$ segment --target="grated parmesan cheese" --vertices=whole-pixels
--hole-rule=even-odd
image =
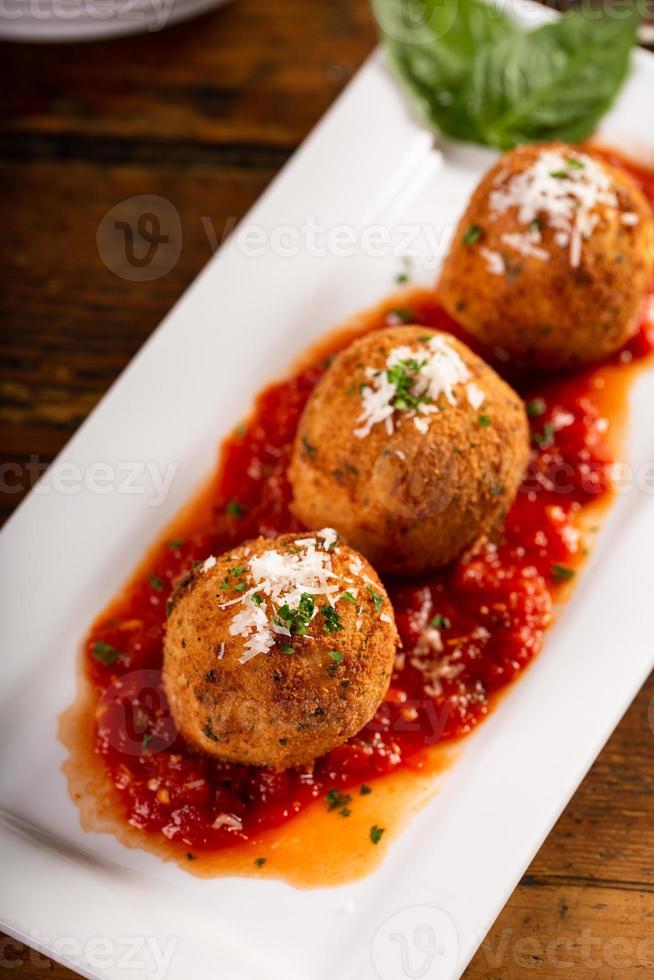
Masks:
[[[210,555],[210,556],[206,558],[201,567],[201,572],[205,573],[215,566],[217,561],[216,557],[214,555]]]
[[[228,813],[220,813],[215,819],[212,824],[212,829],[219,829],[224,826],[232,830],[241,831],[243,828],[242,820],[236,815]]]
[[[338,539],[338,535],[335,529],[329,527],[317,532],[317,536],[323,543],[324,548],[328,551],[334,551]]]
[[[360,576],[364,566],[362,561],[359,557],[355,555],[352,559],[349,565],[349,569],[351,573],[356,576]]]
[[[466,392],[469,403],[474,410],[478,410],[482,406],[486,399],[485,394],[481,388],[473,382],[471,382],[466,387]]]
[[[441,659],[434,656],[443,653],[444,647],[440,631],[431,627],[424,630],[421,635],[410,659],[411,665],[423,675],[425,682],[424,690],[429,697],[438,697],[442,692],[442,681],[454,680],[464,668],[464,664],[460,662],[460,651],[456,649]]]
[[[555,231],[554,240],[557,246],[568,249],[570,265],[577,268],[580,264],[583,242],[591,237],[600,219],[599,208],[604,207],[618,209],[619,203],[610,176],[599,163],[586,154],[551,149],[543,151],[528,169],[508,176],[504,172],[496,178],[489,202],[493,218],[514,209],[518,222],[530,230],[524,234],[503,235],[501,239],[518,251],[540,258],[545,250],[539,248],[541,221]]]
[[[485,260],[487,265],[488,272],[493,275],[504,275],[506,268],[504,259],[501,253],[490,249],[484,246],[480,248],[480,253]]]
[[[430,655],[435,652],[440,654],[444,648],[440,630],[433,627],[427,627],[421,634],[414,650],[415,656],[420,657]]]
[[[446,337],[434,336],[421,343],[394,348],[387,357],[385,370],[366,369],[366,376],[368,380],[362,390],[362,410],[358,418],[354,434],[357,438],[366,438],[376,425],[383,424],[387,433],[391,435],[395,429],[395,418],[398,413],[414,421],[415,428],[423,435],[427,432],[430,422],[429,416],[438,412],[436,402],[442,395],[452,406],[457,403],[455,388],[469,380],[470,375],[465,362]],[[396,407],[395,403],[398,397],[398,388],[389,379],[389,372],[396,366],[415,361],[420,367],[411,374],[411,397],[421,400],[416,408],[405,409]]]
[[[542,237],[539,230],[533,229],[528,232],[522,233],[506,233],[501,236],[501,240],[510,247],[519,253],[527,257],[533,257],[543,261],[548,261],[550,257],[549,253],[546,249],[539,247]]]
[[[290,629],[276,621],[277,612],[284,605],[294,608],[298,606],[303,594],[324,597],[325,602],[333,607],[342,593],[342,585],[333,571],[331,554],[333,545],[339,538],[333,528],[325,528],[316,533],[316,537],[298,538],[295,543],[299,550],[292,552],[278,551],[273,547],[261,554],[253,556],[247,564],[253,585],[236,598],[220,604],[220,608],[238,606],[229,626],[229,635],[246,637],[245,648],[238,661],[243,664],[273,647],[278,636],[291,637]],[[350,572],[360,577],[364,566],[356,556],[350,563]],[[264,601],[252,601],[255,593]],[[225,651],[222,644],[219,659]],[[319,611],[315,606],[313,616]]]

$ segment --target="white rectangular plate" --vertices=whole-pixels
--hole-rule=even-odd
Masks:
[[[470,740],[437,796],[393,845],[381,869],[365,880],[339,888],[299,891],[280,882],[233,879],[198,880],[146,853],[124,849],[111,837],[82,832],[60,768],[65,753],[56,738],[57,714],[74,699],[76,650],[92,619],[123,582],[144,550],[213,466],[218,441],[247,409],[252,395],[329,327],[387,294],[399,267],[399,256],[418,246],[417,282],[431,282],[447,236],[475,183],[494,156],[476,148],[446,145],[435,150],[431,137],[416,123],[377,53],[371,59],[242,224],[266,230],[301,228],[309,217],[329,229],[386,226],[397,254],[341,256],[309,253],[246,255],[237,234],[215,257],[62,453],[53,473],[68,461],[82,473],[99,460],[117,467],[134,460],[177,469],[169,491],[159,506],[152,506],[153,487],[142,479],[143,493],[61,492],[46,481],[19,509],[1,534],[3,644],[0,714],[0,861],[3,869],[0,914],[3,927],[90,977],[125,977],[130,936],[135,950],[130,977],[159,977],[151,950],[172,956],[166,975],[171,980],[324,980],[399,980],[404,935],[410,954],[416,926],[436,926],[437,948],[429,977],[458,977],[652,666],[654,619],[649,568],[654,512],[652,496],[636,488],[620,496],[572,601],[533,666]],[[602,129],[605,140],[640,153],[654,153],[654,133],[641,130],[651,116],[654,58],[639,51],[631,78]],[[633,391],[629,461],[643,467],[654,452],[654,383],[644,374]],[[396,229],[415,224],[435,230],[436,240],[420,233],[411,244]],[[532,22],[547,16],[541,9],[525,8]]]

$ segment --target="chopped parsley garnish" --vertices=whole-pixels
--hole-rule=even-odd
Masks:
[[[341,631],[343,628],[338,612],[331,606],[326,604],[321,607],[321,611],[324,618],[323,629],[324,633],[331,633]]]
[[[532,439],[540,449],[546,449],[551,447],[554,443],[555,431],[556,431],[552,423],[545,423],[542,433],[536,432],[532,433]]]
[[[551,572],[552,578],[556,581],[568,581],[575,577],[576,571],[570,567],[555,563],[551,567]]]
[[[312,617],[314,612],[314,599],[309,593],[302,593],[297,609],[292,610],[286,602],[277,612],[277,620],[279,624],[287,627],[293,635],[306,635],[308,624]]]
[[[351,801],[351,795],[342,792],[336,788],[332,788],[327,792],[326,797],[328,812],[346,807]]]
[[[409,271],[411,267],[412,262],[411,258],[405,256],[401,259],[404,270],[396,275],[395,279],[396,283],[401,284],[406,284],[409,280]]]
[[[233,518],[241,518],[247,513],[246,509],[238,500],[234,499],[227,504],[226,511],[229,516]]]
[[[350,591],[345,591],[340,598],[344,601],[356,605],[357,601],[356,599]]]
[[[232,587],[237,591],[242,592],[246,590],[248,585],[244,582],[238,582]]]
[[[93,657],[105,665],[110,665],[114,663],[119,656],[121,656],[121,652],[110,644],[104,641],[95,641],[92,652]]]
[[[282,653],[289,654],[291,654],[295,652],[293,646],[289,645],[290,644],[286,644],[280,648]]]
[[[372,791],[371,787],[368,786],[368,785],[362,784],[359,791],[361,795],[368,795],[373,792]]]
[[[410,323],[414,320],[414,315],[412,311],[406,308],[396,308],[389,311],[391,315],[398,319],[401,323]]]
[[[247,566],[238,566],[230,569],[230,574],[237,576],[241,575],[247,571]]]
[[[564,179],[569,178],[569,174],[567,170],[558,170],[550,172],[550,177],[557,179]]]
[[[378,844],[385,830],[385,828],[380,827],[374,824],[370,829],[370,839],[374,845]]]
[[[211,720],[207,720],[207,721],[203,729],[205,736],[210,740],[214,742],[218,741],[217,737],[213,731]]]
[[[483,232],[480,226],[473,224],[471,224],[463,235],[463,243],[467,245],[472,245],[479,241],[482,236]]]
[[[164,587],[164,583],[160,577],[152,574],[149,578],[149,582],[152,588],[159,592],[163,591]]]
[[[489,427],[492,423],[490,416],[483,414],[478,417],[479,424],[484,427]]]
[[[310,457],[314,457],[317,452],[317,447],[311,444],[307,436],[303,435],[301,440],[305,450]]]
[[[535,398],[526,403],[526,408],[528,416],[533,417],[537,417],[545,413],[546,409],[546,404],[543,398]]]
[[[437,613],[429,622],[429,627],[437,629],[447,629],[451,627],[451,621],[447,617],[440,613]]]
[[[573,169],[584,169],[586,164],[582,161],[573,157],[568,157],[567,162],[568,166]]]
[[[173,550],[179,549],[184,543],[183,539],[179,538],[172,538],[168,543],[168,547]]]
[[[149,732],[145,732],[143,736],[142,743],[143,748],[147,748],[153,737],[153,733]]]
[[[490,488],[490,494],[495,497],[502,496],[505,492],[505,487],[501,485],[497,484],[493,484]]]
[[[254,864],[258,867],[262,867],[266,862],[266,858],[262,857],[257,857],[254,862]]]
[[[401,411],[415,410],[421,405],[431,402],[431,398],[425,395],[417,397],[412,392],[412,386],[416,376],[428,361],[424,360],[419,361],[415,358],[409,358],[397,362],[386,371],[388,381],[395,386],[396,392],[392,404],[395,409]]]
[[[331,651],[329,655],[333,660],[327,665],[327,672],[329,676],[333,678],[337,676],[340,665],[341,666],[344,656],[337,651]]]
[[[383,596],[379,593],[375,591],[372,587],[368,586],[367,589],[371,597],[376,611],[380,612],[383,606]]]
[[[349,817],[351,814],[351,810],[347,807],[343,807],[339,812],[340,815],[344,817]]]
[[[260,606],[264,600],[262,595],[258,593],[256,593],[251,596],[251,600],[256,606]]]

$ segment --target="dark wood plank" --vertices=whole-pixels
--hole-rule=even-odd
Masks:
[[[0,443],[10,468],[8,480],[0,481],[0,519],[5,518],[33,483],[32,457],[45,464],[53,458],[211,256],[217,244],[250,207],[274,174],[274,169],[190,167],[114,165],[80,162],[63,165],[50,161],[0,163],[0,180],[12,204],[0,232],[0,279],[8,285],[0,294],[0,311],[3,370],[0,386]],[[103,216],[119,202],[145,192],[168,200],[181,219],[180,257],[170,272],[151,282],[130,282],[108,269],[96,246],[96,233]]]
[[[29,152],[30,136],[40,134],[42,143],[33,140],[31,152],[71,154],[80,153],[103,152],[99,144],[94,150],[92,141],[167,140],[189,144],[237,143],[292,147],[307,133],[372,48],[376,34],[365,0],[289,0],[273,3],[268,0],[238,0],[200,19],[154,34],[89,45],[32,48],[6,45],[0,47],[0,69],[3,79],[3,132],[14,136],[14,152]]]
[[[465,980],[522,980],[527,976],[545,980],[592,978],[596,980],[644,980],[654,973],[654,897],[651,893],[585,885],[548,883],[534,887],[517,889],[464,975]]]

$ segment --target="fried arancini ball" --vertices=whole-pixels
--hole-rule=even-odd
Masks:
[[[650,206],[633,178],[621,169],[564,144],[524,146],[503,155],[478,186],[457,229],[436,289],[446,310],[473,335],[526,363],[548,368],[579,365],[599,360],[622,347],[637,329],[646,294],[654,275],[654,225]]]
[[[490,367],[452,336],[413,324],[376,331],[356,340],[336,357],[310,397],[299,423],[289,472],[295,515],[308,527],[333,526],[379,570],[406,576],[441,568],[500,521],[514,497],[528,460],[529,442],[525,408],[520,398]]]
[[[373,568],[328,528],[314,534],[295,534],[253,540],[217,558],[209,558],[178,585],[168,617],[164,647],[164,684],[174,718],[185,740],[204,753],[233,762],[282,769],[305,765],[357,733],[372,717],[387,691],[398,641],[392,606]]]

